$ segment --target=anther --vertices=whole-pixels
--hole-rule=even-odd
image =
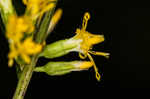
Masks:
[[[90,15],[87,11],[84,16],[84,17],[85,20],[89,20],[90,19]]]

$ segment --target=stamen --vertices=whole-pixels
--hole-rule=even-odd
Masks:
[[[91,51],[87,51],[90,53],[94,55],[98,55],[103,56],[107,58],[109,58],[110,53],[109,55],[109,53],[101,52]]]
[[[98,68],[97,68],[95,63],[92,57],[88,52],[87,55],[90,60],[93,64],[96,75],[96,78],[99,82],[101,77],[100,74],[98,72]]]
[[[84,59],[88,56],[85,54],[84,54],[79,53],[79,57],[82,59]]]
[[[86,29],[88,23],[89,18],[90,20],[90,14],[87,12],[86,12],[83,18],[82,29],[85,30],[86,30]]]

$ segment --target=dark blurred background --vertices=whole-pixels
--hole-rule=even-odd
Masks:
[[[57,40],[68,38],[74,36],[76,28],[81,27],[82,22],[82,18],[85,12],[90,12],[91,18],[89,21],[87,29],[90,32],[94,34],[103,34],[105,37],[105,41],[102,43],[94,46],[93,50],[107,52],[111,53],[110,58],[106,59],[100,56],[93,56],[99,70],[102,75],[102,82],[97,82],[95,78],[95,73],[92,67],[87,71],[77,72],[73,72],[69,74],[63,76],[53,77],[48,76],[43,73],[34,73],[26,94],[25,98],[30,99],[32,96],[32,99],[42,96],[47,96],[52,93],[55,93],[51,91],[58,90],[55,92],[60,92],[66,90],[66,92],[72,89],[76,89],[81,90],[86,89],[86,91],[93,91],[89,88],[96,88],[100,89],[111,88],[150,88],[150,72],[149,49],[150,49],[149,45],[150,39],[149,40],[150,32],[150,9],[147,3],[138,2],[134,3],[120,1],[122,2],[101,2],[98,0],[59,0],[57,8],[63,8],[63,15],[60,21],[52,33],[47,39],[47,43],[51,43]],[[1,66],[0,73],[0,97],[6,97],[11,98],[15,89],[17,83],[17,79],[15,71],[15,66],[12,68],[8,68],[7,63],[8,44],[6,39],[3,33],[0,33],[0,62]],[[79,60],[78,53],[71,53],[65,56],[52,60],[54,61],[64,61]],[[24,6],[19,6],[21,0],[16,0],[19,5],[15,5],[16,9],[20,15],[24,12],[21,11],[24,10]],[[50,60],[41,58],[38,62],[38,65],[44,64]]]

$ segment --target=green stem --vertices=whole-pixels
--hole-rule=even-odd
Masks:
[[[16,90],[14,94],[13,99],[23,99],[25,95],[26,91],[32,76],[34,68],[38,59],[38,55],[36,55],[32,57],[32,60],[30,64],[25,66],[20,76]],[[39,31],[37,31],[37,35],[35,35],[35,41],[38,43],[42,43],[44,40],[45,42],[45,40],[47,36],[47,32],[51,18],[53,14],[55,8],[51,11],[47,12],[44,18],[41,23],[40,28],[39,26]]]
[[[37,56],[34,56],[32,59],[32,60],[30,65],[26,65],[22,73],[18,82],[18,84],[14,95],[13,99],[23,99],[24,97],[28,86],[33,73],[33,71],[37,61]]]

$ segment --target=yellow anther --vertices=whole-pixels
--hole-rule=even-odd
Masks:
[[[96,77],[99,82],[101,78],[101,77],[99,73],[97,71],[96,73]]]
[[[88,57],[93,64],[94,69],[96,74],[96,78],[99,82],[101,77],[100,74],[98,72],[98,68],[97,68],[95,63],[92,57],[89,53],[87,53]]]
[[[109,58],[110,53],[109,55],[109,53],[101,52],[91,51],[87,51],[90,53],[94,55],[105,56],[103,57]]]
[[[89,18],[90,20],[90,14],[87,12],[86,12],[83,18],[82,29],[82,30],[86,30],[87,25],[88,23]]]
[[[90,19],[90,15],[87,11],[84,16],[84,17],[85,20],[89,20]]]

